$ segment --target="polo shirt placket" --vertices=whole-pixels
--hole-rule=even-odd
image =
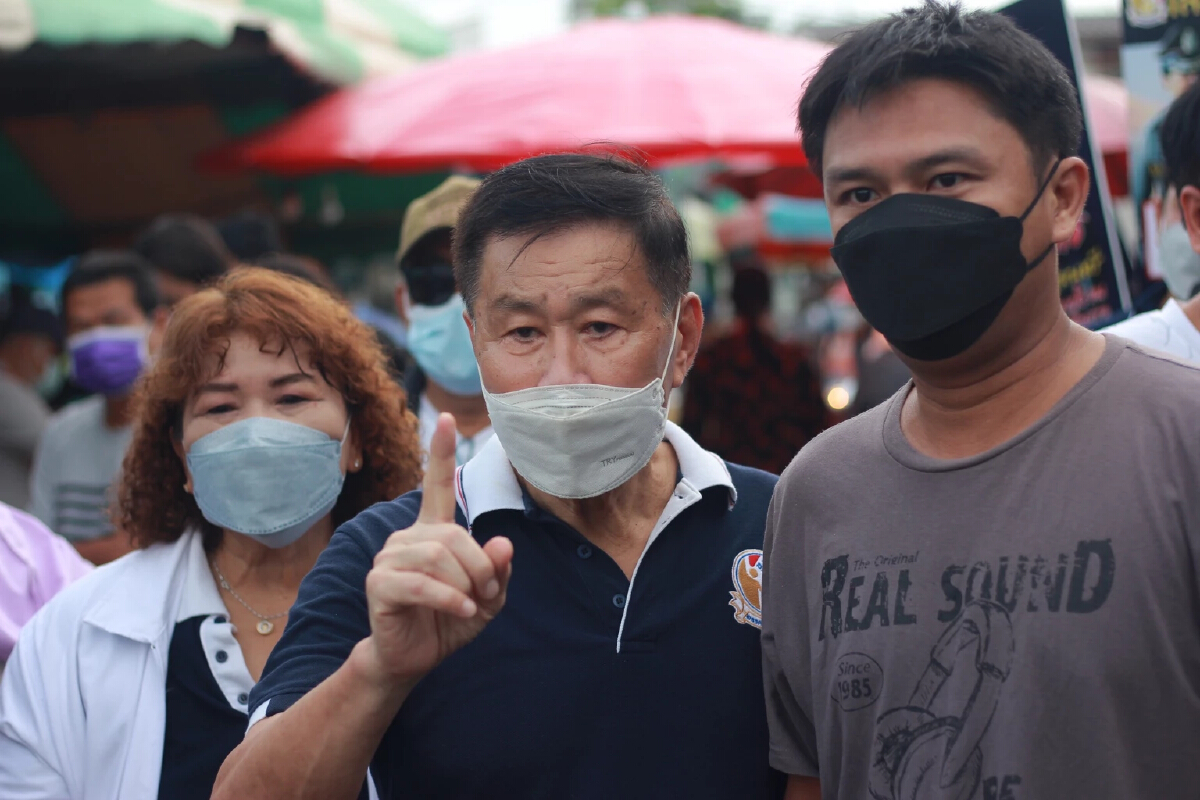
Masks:
[[[665,434],[679,461],[679,479],[629,578],[610,556],[568,525],[539,507],[522,488],[497,438],[455,473],[459,520],[481,544],[498,535],[510,538],[514,548],[513,574],[504,608],[475,639],[447,658],[414,687],[386,733],[370,765],[380,797],[571,797],[586,800],[617,797],[780,797],[781,777],[769,769],[755,587],[739,584],[739,565],[749,558],[758,570],[767,508],[776,477],[758,471],[727,465],[671,424]],[[363,588],[375,556],[393,532],[412,526],[420,510],[419,491],[371,508],[340,528],[302,586],[284,634],[251,698],[251,722],[283,711],[340,667],[356,644],[371,633]]]

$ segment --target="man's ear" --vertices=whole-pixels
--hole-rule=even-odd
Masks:
[[[150,332],[147,341],[147,349],[152,357],[156,355],[162,343],[165,334],[165,330],[170,318],[170,310],[164,306],[160,306],[154,310],[151,316],[150,323]]]
[[[1200,254],[1200,189],[1195,186],[1190,185],[1180,188],[1178,195],[1178,200],[1183,221],[1193,250]]]
[[[401,278],[395,289],[394,296],[395,313],[398,318],[406,328],[409,323],[408,309],[409,301],[406,282]]]
[[[1047,190],[1054,199],[1054,215],[1052,223],[1052,239],[1056,244],[1068,241],[1074,236],[1085,205],[1090,187],[1090,174],[1085,162],[1079,157],[1070,157],[1062,160]]]
[[[703,330],[704,318],[702,304],[697,294],[688,291],[681,300],[681,307],[676,332],[679,342],[673,358],[673,365],[671,373],[668,377],[670,385],[664,387],[665,392],[669,393],[671,389],[682,385],[695,360],[699,347]]]

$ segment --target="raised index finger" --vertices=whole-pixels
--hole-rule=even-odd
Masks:
[[[436,427],[431,441],[428,461],[424,477],[422,501],[418,521],[431,524],[454,522],[456,507],[455,480],[456,423],[453,416],[447,412],[438,415]]]

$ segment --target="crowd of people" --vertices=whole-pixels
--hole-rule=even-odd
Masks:
[[[734,273],[735,322],[728,336],[707,343],[684,224],[657,174],[618,155],[567,152],[527,158],[477,180],[454,176],[408,208],[400,235],[396,311],[408,334],[402,351],[355,315],[323,270],[242,221],[223,231],[189,215],[158,219],[126,250],[85,253],[64,282],[56,311],[13,290],[0,343],[0,799],[284,798],[657,797],[842,800],[1196,797],[1200,776],[1191,738],[1200,727],[1199,445],[1190,408],[1200,390],[1200,276],[1168,272],[1169,303],[1099,334],[1072,323],[1060,305],[1056,246],[1072,239],[1091,185],[1078,151],[1083,119],[1070,77],[1050,52],[1002,16],[931,1],[848,34],[802,87],[799,146],[823,184],[835,240],[831,255],[871,333],[865,340],[912,375],[890,398],[831,428],[810,353],[773,335],[770,278],[753,264]],[[1179,222],[1200,255],[1200,85],[1177,98],[1158,128]],[[686,386],[681,426],[669,420],[669,397]]]

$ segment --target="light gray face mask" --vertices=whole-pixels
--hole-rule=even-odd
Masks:
[[[186,455],[194,496],[205,519],[218,527],[244,534],[272,548],[283,548],[295,542],[335,506],[345,480],[340,464],[342,448],[351,426],[348,419],[341,442],[307,426],[267,417],[254,417],[234,422],[195,441]]]
[[[666,422],[664,382],[673,362],[681,306],[677,308],[672,333],[672,343],[662,375],[640,389],[584,384],[535,387],[496,395],[483,391],[493,429],[516,472],[534,487],[556,498],[583,499],[601,495],[622,485],[646,465],[663,439]]]
[[[1160,264],[1164,282],[1172,295],[1180,301],[1188,300],[1195,295],[1200,287],[1200,256],[1193,249],[1185,227],[1182,222],[1173,224],[1162,230],[1159,240]]]

